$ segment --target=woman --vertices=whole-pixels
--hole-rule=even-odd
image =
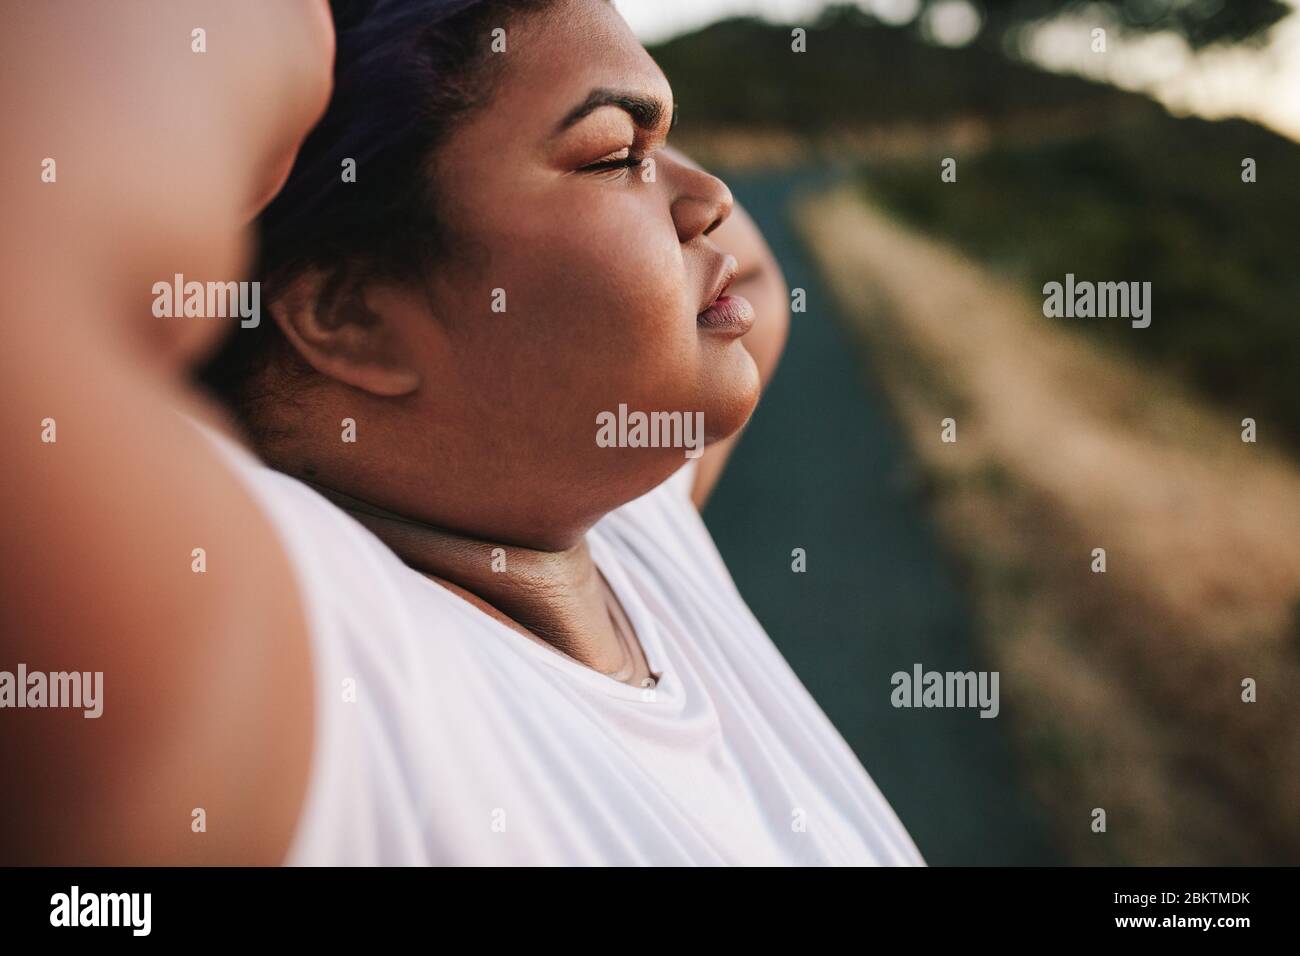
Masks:
[[[397,0],[336,7],[338,42],[334,96],[278,198],[263,215],[258,273],[269,322],[237,331],[204,376],[229,404],[268,469],[230,439],[199,425],[278,534],[269,564],[291,566],[297,589],[241,588],[231,613],[300,660],[315,692],[310,707],[289,693],[284,724],[254,718],[269,705],[255,692],[246,695],[260,739],[250,756],[211,746],[234,779],[263,780],[272,754],[294,756],[270,781],[302,801],[294,823],[244,805],[288,864],[343,863],[920,863],[920,857],[880,793],[741,601],[696,511],[779,354],[786,318],[780,275],[723,184],[664,146],[674,112],[670,86],[606,0]],[[253,670],[210,642],[207,656],[244,684]],[[197,701],[185,711],[201,728],[234,718]],[[222,563],[263,556],[258,526]],[[631,412],[658,423],[654,434],[623,428]],[[264,602],[259,618],[243,610],[247,589]],[[310,755],[305,780],[292,773]],[[255,675],[263,691],[276,674]]]

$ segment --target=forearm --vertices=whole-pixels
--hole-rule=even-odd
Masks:
[[[195,280],[238,278],[245,258],[243,209],[254,163],[242,161],[251,140],[227,85],[189,67],[189,12],[180,5],[160,3],[123,12],[103,4],[34,5],[0,15],[0,54],[13,80],[2,85],[0,283],[3,287],[0,428],[8,449],[0,484],[0,669],[102,674],[99,713],[89,720],[76,708],[36,706],[4,710],[0,762],[8,774],[0,799],[0,860],[7,863],[273,862],[292,825],[310,731],[305,628],[290,567],[268,522],[214,450],[173,411],[202,414],[196,397],[182,386],[181,358],[213,333],[212,318],[155,318],[150,309],[152,283],[180,274]],[[187,814],[197,805],[224,822],[206,839],[191,836]],[[43,181],[31,156],[58,159]],[[197,547],[212,561],[200,574],[191,565]],[[113,58],[112,83],[103,82],[104,57]],[[211,117],[230,117],[228,137]],[[213,10],[210,28],[225,18]]]

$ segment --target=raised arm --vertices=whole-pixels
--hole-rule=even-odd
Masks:
[[[0,379],[6,384],[0,426],[6,450],[0,544],[0,671],[103,673],[98,710],[7,706],[0,711],[0,763],[5,769],[0,826],[0,863],[277,863],[288,845],[305,785],[312,727],[306,631],[290,567],[268,522],[213,450],[175,411],[203,418],[210,414],[182,383],[185,363],[208,345],[218,319],[158,319],[151,314],[152,284],[180,274],[197,281],[238,280],[247,256],[244,220],[277,178],[328,91],[329,25],[302,5],[235,3],[14,4],[0,14],[0,57],[8,74],[0,98],[3,126],[0,252]],[[284,38],[289,7],[298,27],[319,26],[315,51]],[[191,46],[195,27],[204,27],[211,47],[205,55]],[[206,572],[193,571],[196,547],[206,553]]]

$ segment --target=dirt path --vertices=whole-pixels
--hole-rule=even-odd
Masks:
[[[805,289],[809,309],[793,317],[791,336],[782,364],[704,515],[742,593],[795,670],[866,766],[931,864],[1050,864],[1062,860],[1045,841],[1036,808],[1014,763],[1005,720],[981,719],[975,711],[896,709],[890,705],[891,675],[920,663],[929,670],[987,670],[972,624],[972,614],[911,484],[905,439],[867,375],[831,295],[814,270],[789,220],[790,202],[799,190],[822,186],[828,171],[726,176],[739,200],[759,224],[793,287]],[[791,549],[806,549],[807,573],[791,573]]]
[[[1242,443],[1240,418],[1211,411],[1123,356],[1104,353],[1090,340],[1041,316],[1041,300],[1030,299],[939,243],[903,227],[843,189],[804,206],[800,225],[830,286],[860,331],[918,457],[931,477],[947,542],[962,559],[980,605],[984,641],[1004,669],[1003,692],[1017,712],[1022,746],[1076,858],[1092,862],[1196,863],[1300,862],[1300,478],[1292,462],[1272,451],[1265,422],[1257,444]],[[1089,831],[1091,810],[1107,809],[1108,834]],[[958,442],[940,442],[941,419],[956,419]],[[1242,679],[1258,681],[1259,702],[1242,703]],[[1106,550],[1107,572],[1091,571],[1093,548]]]

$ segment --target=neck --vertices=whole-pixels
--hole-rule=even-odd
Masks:
[[[434,526],[390,512],[310,480],[306,482],[365,525],[412,569],[429,576],[511,627],[599,671],[636,683],[649,674],[634,640],[623,639],[611,618],[610,602],[612,594],[591,557],[584,536],[571,547],[557,550],[542,550],[491,541]]]

